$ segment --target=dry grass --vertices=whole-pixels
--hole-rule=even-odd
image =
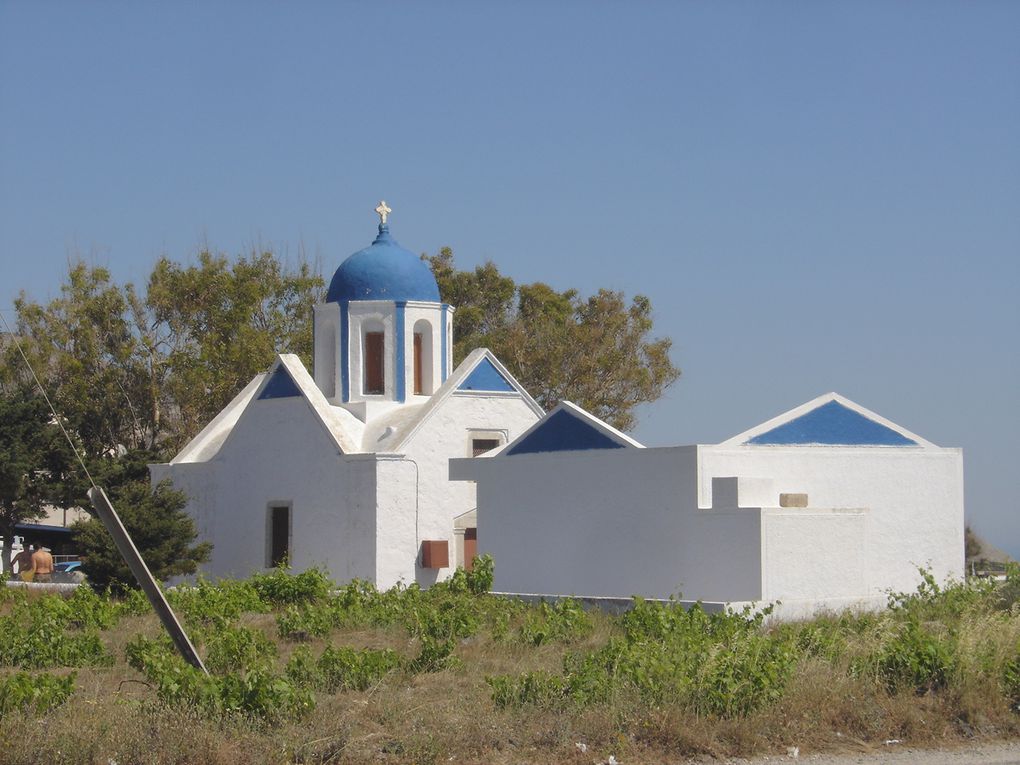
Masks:
[[[619,629],[613,619],[596,613],[592,633],[574,644],[548,643],[536,647],[494,638],[484,630],[458,644],[456,667],[425,675],[395,671],[367,691],[316,695],[317,707],[307,718],[272,727],[239,719],[205,719],[185,709],[168,709],[141,675],[122,662],[126,643],[139,634],[155,638],[162,631],[154,616],[128,617],[102,635],[105,644],[118,660],[112,668],[80,669],[71,701],[45,714],[14,713],[0,720],[0,762],[9,763],[63,762],[99,765],[221,763],[494,763],[551,762],[590,765],[614,757],[625,763],[676,761],[688,757],[784,753],[787,746],[799,746],[802,753],[821,751],[872,751],[891,738],[920,746],[1020,736],[1019,720],[1001,693],[991,693],[987,670],[1015,656],[1020,640],[1020,616],[1011,612],[976,613],[959,639],[960,662],[955,683],[936,692],[892,691],[874,679],[848,670],[855,655],[864,655],[881,635],[861,633],[837,661],[811,656],[800,658],[779,701],[738,719],[699,715],[679,704],[653,704],[628,691],[620,691],[607,703],[573,706],[497,708],[491,698],[486,676],[541,670],[559,674],[566,651],[595,650]],[[418,647],[402,626],[337,630],[327,639],[306,643],[317,656],[326,644],[391,649],[412,658]],[[249,614],[236,622],[262,631],[278,644],[280,667],[288,660],[297,644],[279,640],[273,614]]]

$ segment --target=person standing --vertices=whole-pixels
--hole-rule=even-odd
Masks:
[[[51,581],[54,569],[52,556],[47,548],[40,546],[32,555],[32,563],[34,571],[34,581],[37,582],[47,583]]]
[[[19,581],[30,581],[34,570],[33,563],[33,547],[27,545],[12,559],[12,571],[16,566]]]

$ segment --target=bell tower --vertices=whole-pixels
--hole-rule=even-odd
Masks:
[[[342,263],[332,278],[325,303],[314,307],[314,380],[331,403],[346,408],[366,423],[375,416],[405,404],[422,403],[438,389],[451,371],[453,307],[441,302],[437,283],[426,263],[392,239],[387,221],[390,209],[383,200],[376,210],[380,217],[378,235],[370,246],[353,254]]]

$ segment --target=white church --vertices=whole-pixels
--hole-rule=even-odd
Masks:
[[[384,588],[400,582],[429,586],[486,551],[494,556],[498,592],[607,598],[676,596],[723,605],[781,600],[789,617],[825,608],[879,606],[890,590],[913,590],[924,567],[941,580],[964,576],[963,472],[961,450],[942,448],[837,394],[827,394],[719,444],[648,448],[567,401],[546,414],[490,351],[480,348],[452,369],[452,306],[443,303],[429,267],[390,236],[385,201],[376,210],[382,220],[374,243],[348,257],[334,273],[325,302],[314,309],[314,364],[310,373],[296,356],[283,353],[168,463],[149,466],[153,483],[168,478],[187,494],[200,539],[214,543],[207,576],[245,576],[287,560],[297,569],[321,565],[338,581],[362,578]]]
[[[450,458],[470,457],[505,445],[533,425],[545,413],[490,352],[480,348],[452,369],[452,325],[455,308],[441,302],[438,286],[427,264],[393,240],[387,224],[388,207],[381,202],[378,235],[372,244],[348,257],[334,273],[324,304],[314,307],[314,362],[311,374],[296,355],[281,354],[267,373],[257,376],[169,463],[149,466],[153,483],[168,478],[189,497],[188,510],[196,520],[200,539],[214,543],[211,558],[203,570],[208,576],[245,576],[287,560],[297,569],[323,565],[336,580],[365,579],[385,588],[400,582],[427,585],[450,575],[457,566],[469,566],[476,551],[475,492],[472,484],[448,480]]]

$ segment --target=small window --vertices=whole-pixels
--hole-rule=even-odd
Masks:
[[[269,521],[270,530],[269,549],[269,567],[274,568],[279,567],[289,560],[290,556],[290,506],[270,506],[269,511],[270,516]]]
[[[423,395],[423,335],[419,332],[415,332],[413,336],[413,366],[414,382],[413,389],[414,395]]]
[[[472,438],[472,457],[476,457],[500,446],[501,441],[497,438]]]
[[[366,332],[365,339],[364,394],[383,394],[385,390],[384,363],[384,332]]]

